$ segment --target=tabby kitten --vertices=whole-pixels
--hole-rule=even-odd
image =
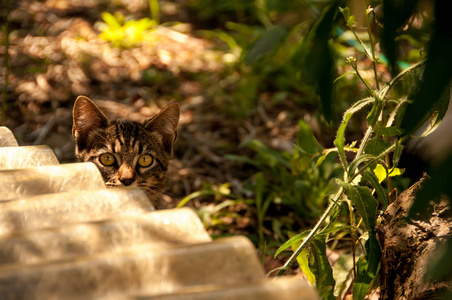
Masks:
[[[73,127],[72,132],[76,145],[76,155],[79,161],[92,162],[97,165],[108,187],[119,186],[137,186],[144,190],[157,210],[165,207],[165,202],[161,197],[166,185],[166,173],[169,161],[172,157],[173,151],[173,144],[177,137],[177,128],[180,112],[178,103],[171,103],[153,117],[141,123],[125,120],[118,120],[110,122],[95,103],[85,96],[79,96],[76,100],[73,110]]]

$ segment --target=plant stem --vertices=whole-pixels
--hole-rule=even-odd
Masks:
[[[364,84],[372,96],[374,96],[375,93],[370,86],[364,79],[360,74],[358,69],[357,66],[352,63],[351,65],[353,69],[354,69],[356,74],[359,78]]]
[[[377,72],[375,54],[375,46],[373,36],[371,32],[370,23],[367,13],[367,8],[365,0],[362,0],[363,5],[364,7],[367,30],[368,32],[370,43],[372,55],[372,60],[374,73],[376,86],[377,90],[379,90],[379,82]]]
[[[156,25],[160,25],[160,10],[158,0],[149,0],[149,5],[151,14],[151,18],[156,22]]]
[[[310,232],[308,236],[307,236],[296,250],[286,262],[280,270],[276,276],[276,278],[284,274],[285,272],[301,252],[308,244],[312,239],[319,231],[320,228],[329,216],[334,207],[336,206],[338,201],[342,195],[343,191],[342,186],[340,188],[323,214],[315,226]]]
[[[371,126],[370,125],[367,129],[365,134],[362,140],[359,148],[357,153],[355,157],[355,159],[359,158],[362,154],[367,143],[373,131],[373,127]]]

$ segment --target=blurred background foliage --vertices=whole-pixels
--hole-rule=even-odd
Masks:
[[[278,248],[290,238],[296,238],[290,246],[296,250],[305,231],[312,227],[324,212],[339,187],[335,179],[343,179],[347,171],[337,154],[343,154],[345,161],[352,161],[369,125],[376,125],[377,132],[364,151],[370,155],[379,155],[399,138],[413,133],[435,111],[439,124],[446,112],[449,97],[440,95],[450,80],[450,30],[450,23],[433,4],[440,1],[420,1],[238,0],[223,1],[207,0],[150,1],[140,0],[88,1],[50,0],[46,1],[2,1],[0,5],[2,64],[0,83],[3,91],[1,124],[10,127],[22,144],[49,144],[64,163],[74,161],[73,144],[70,134],[72,104],[78,94],[90,95],[110,117],[124,117],[140,120],[150,116],[169,101],[178,101],[182,108],[179,139],[170,176],[169,201],[194,207],[213,236],[245,234],[260,248],[267,271],[281,266],[290,253],[282,251],[276,260],[271,260]],[[419,144],[413,142],[411,148],[406,138],[404,153],[395,151],[388,161],[380,163],[379,167],[388,170],[398,165],[406,170],[403,175],[390,174],[391,180],[376,171],[377,163],[367,166],[382,189],[377,197],[390,199],[418,180],[429,162],[422,153],[436,151],[435,146],[426,146],[414,156]],[[334,254],[353,257],[348,248],[353,236],[364,235],[366,228],[359,222],[348,224],[350,202],[345,202],[330,216],[332,225],[313,240],[310,251],[318,251],[333,260]],[[368,107],[370,111],[355,109],[344,123],[343,114],[357,101],[372,96],[390,82],[384,108],[377,101]],[[429,50],[438,59],[404,74],[402,80],[391,81],[398,74],[426,58]],[[300,256],[297,262],[307,274],[323,261],[306,261]],[[348,143],[337,144],[341,123]],[[392,119],[394,126],[378,127],[379,121]],[[441,177],[448,168],[439,168],[431,173]],[[357,257],[366,252],[358,247],[352,251]],[[424,100],[433,93],[438,102]],[[404,105],[416,95],[414,105]],[[342,266],[338,259],[336,271]],[[331,283],[330,277],[322,284]]]

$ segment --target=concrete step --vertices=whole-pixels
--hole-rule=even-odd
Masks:
[[[66,260],[86,256],[99,255],[110,252],[117,252],[138,245],[146,245],[150,248],[166,248],[183,245],[210,242],[211,239],[195,212],[190,209],[184,209],[156,211],[139,215],[121,215],[119,218],[96,222],[81,223],[43,230],[22,232],[0,237],[0,265],[15,264],[34,264],[60,260]]]
[[[58,165],[59,162],[55,154],[52,149],[47,146],[24,146],[22,147],[0,147],[0,170],[16,169],[33,167],[51,165]]]
[[[24,298],[33,299],[56,299],[114,294],[119,292],[136,293],[145,293],[151,296],[178,292],[190,287],[200,287],[206,285],[219,285],[226,286],[234,284],[257,282],[263,280],[265,276],[259,263],[253,245],[245,237],[232,237],[205,243],[168,248],[137,247],[121,253],[112,253],[56,263],[29,266],[25,268],[18,266],[0,268],[0,299]]]
[[[17,147],[18,145],[17,141],[14,136],[12,132],[6,127],[4,126],[0,126],[0,147],[11,147],[9,146]]]
[[[91,191],[86,191],[46,194],[7,201],[0,202],[0,235],[10,234],[16,231],[32,230],[57,227],[62,225],[80,222],[95,221],[99,221],[120,216],[125,216],[136,215],[155,210],[144,192],[138,188],[115,188],[113,189],[102,189]]]
[[[16,140],[8,128],[0,127],[0,299],[204,299],[318,299],[315,291],[299,278],[287,277],[273,281],[267,279],[259,262],[254,248],[250,241],[244,237],[225,238],[212,241],[195,212],[189,209],[155,211],[145,194],[139,188],[119,188],[107,189],[97,168],[93,163],[59,164],[53,152],[46,146],[18,147]]]
[[[66,164],[55,166],[46,166],[31,168],[6,170],[0,171],[0,201],[11,200],[28,196],[43,194],[67,192],[73,191],[88,190],[105,189],[105,185],[99,171],[95,165],[91,163],[75,163],[73,164]]]
[[[153,295],[137,295],[133,298],[143,300],[184,300],[188,299],[207,300],[273,300],[277,299],[294,300],[317,300],[318,296],[314,289],[307,284],[304,280],[299,277],[289,276],[271,280],[264,279],[257,282],[235,284],[227,286],[221,285],[214,285],[184,289],[183,291],[170,294],[151,296]]]

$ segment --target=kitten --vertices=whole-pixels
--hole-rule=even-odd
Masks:
[[[144,190],[156,209],[166,208],[165,202],[161,197],[166,185],[166,173],[169,161],[172,157],[173,151],[173,144],[177,137],[177,127],[180,114],[179,104],[175,103],[170,104],[161,110],[158,114],[142,123],[125,120],[118,120],[110,122],[95,103],[85,96],[79,96],[75,102],[73,110],[73,125],[72,132],[76,145],[76,156],[79,161],[92,162],[97,165],[108,187],[119,186],[137,186]]]

